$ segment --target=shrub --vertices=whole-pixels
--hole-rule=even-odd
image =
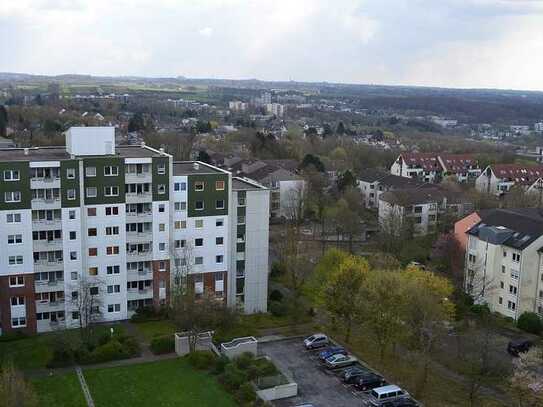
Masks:
[[[255,358],[253,354],[249,352],[244,352],[239,356],[234,359],[234,364],[240,369],[245,370],[255,364]]]
[[[272,290],[269,296],[270,301],[279,302],[281,302],[284,296],[283,295],[279,290],[275,289],[273,290]]]
[[[235,395],[236,400],[243,404],[251,403],[255,401],[256,399],[256,395],[255,391],[253,387],[250,383],[243,383],[236,392]]]
[[[211,369],[214,367],[215,357],[211,352],[207,351],[195,351],[188,354],[187,358],[190,364],[195,368],[201,370],[207,369]]]
[[[137,341],[135,337],[129,336],[123,336],[119,339],[124,348],[124,352],[127,356],[125,357],[132,357],[140,355],[141,351],[139,342]]]
[[[150,347],[151,351],[156,355],[161,354],[171,353],[175,351],[175,339],[173,335],[166,335],[162,336],[156,337],[151,340]]]
[[[534,334],[540,334],[543,329],[543,325],[540,317],[536,313],[530,312],[524,312],[519,318],[517,322],[517,327],[522,330]]]
[[[280,262],[276,261],[274,262],[273,262],[270,273],[270,278],[275,278],[279,277],[285,273],[285,266]]]
[[[470,307],[470,311],[475,314],[489,314],[490,312],[490,310],[487,304],[475,304]]]
[[[230,360],[224,355],[222,355],[216,360],[215,365],[213,372],[213,374],[219,375],[224,373],[225,369],[225,368],[230,362]]]
[[[269,305],[269,309],[272,315],[278,317],[286,316],[288,313],[288,305],[282,302],[272,301],[270,301]]]
[[[222,382],[229,391],[233,392],[240,388],[241,384],[247,383],[248,379],[247,374],[236,366],[235,364],[231,363],[226,366],[224,373],[221,378]]]

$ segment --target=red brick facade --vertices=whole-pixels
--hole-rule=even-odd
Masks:
[[[166,292],[165,304],[169,303],[170,293],[170,261],[168,260],[160,261],[156,260],[152,261],[153,281],[153,306],[157,309],[161,307],[159,294],[160,292],[160,285],[161,281],[164,281]],[[164,264],[164,270],[160,270],[160,264],[162,261]]]
[[[0,277],[0,321],[3,334],[20,331],[26,334],[33,334],[37,332],[36,315],[36,309],[34,283],[34,275],[32,273],[28,274],[18,275],[24,277],[24,286],[18,287],[10,287],[10,280],[9,276],[4,276]],[[18,328],[12,328],[11,323],[11,298],[16,296],[25,296],[26,318],[26,327]]]

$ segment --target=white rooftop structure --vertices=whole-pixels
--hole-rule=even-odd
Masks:
[[[107,126],[99,127],[93,126],[91,127],[72,127],[65,132],[66,142],[66,149],[69,154],[76,156],[103,155],[110,155],[115,154],[115,128]]]

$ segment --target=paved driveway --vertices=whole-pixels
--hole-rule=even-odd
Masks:
[[[364,393],[356,392],[352,386],[343,385],[336,372],[329,371],[320,366],[317,356],[318,351],[306,351],[300,338],[295,339],[281,340],[271,342],[259,343],[259,349],[260,353],[268,355],[280,369],[289,373],[298,385],[298,397],[275,401],[274,405],[281,407],[294,406],[305,403],[310,403],[317,407],[360,407],[364,398]]]

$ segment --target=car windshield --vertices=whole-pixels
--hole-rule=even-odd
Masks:
[[[311,336],[307,338],[307,341],[313,341],[315,338],[315,336]]]

